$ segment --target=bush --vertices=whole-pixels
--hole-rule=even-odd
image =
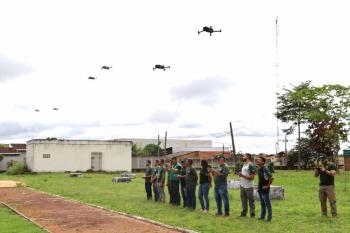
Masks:
[[[16,161],[12,161],[12,165],[8,168],[7,173],[7,174],[12,175],[16,175],[23,174],[28,171],[27,167],[24,163]]]
[[[274,167],[274,163],[272,162],[271,162],[267,164],[267,166],[271,173],[274,173],[275,171]]]

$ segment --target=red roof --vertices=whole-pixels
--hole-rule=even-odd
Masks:
[[[26,150],[26,144],[10,144],[12,148],[15,148],[17,150]]]
[[[0,154],[7,154],[12,153],[10,154],[17,153],[17,150],[15,148],[5,147],[0,147]]]

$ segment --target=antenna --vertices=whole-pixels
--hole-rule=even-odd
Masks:
[[[275,22],[275,42],[276,62],[275,66],[276,84],[277,87],[275,88],[277,89],[276,94],[276,109],[277,111],[278,103],[279,84],[279,72],[278,53],[278,46],[279,32],[278,17],[277,15]],[[279,133],[279,121],[276,115],[276,135],[277,139],[276,144],[276,156],[279,152],[279,140],[280,142]]]

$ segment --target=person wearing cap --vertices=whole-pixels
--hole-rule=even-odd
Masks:
[[[273,178],[271,173],[267,167],[265,165],[266,159],[261,156],[257,158],[256,163],[258,167],[258,177],[259,181],[258,184],[258,193],[261,205],[261,212],[259,220],[265,220],[266,210],[267,209],[268,214],[266,222],[270,222],[272,219],[272,207],[269,195],[270,191],[270,185],[272,184]]]
[[[191,159],[187,159],[186,162],[186,184],[187,204],[187,208],[192,209],[196,209],[196,197],[195,195],[198,178],[197,172],[196,171],[192,166],[193,162]]]
[[[242,217],[246,217],[248,209],[248,201],[249,203],[250,215],[253,219],[255,216],[255,211],[254,194],[253,196],[254,190],[254,183],[253,183],[255,176],[256,172],[256,168],[254,164],[251,162],[252,158],[251,154],[247,153],[243,155],[243,160],[244,164],[242,168],[241,172],[238,173],[239,177],[241,177],[240,188],[240,194],[242,205],[242,211],[240,216]]]
[[[155,165],[153,169],[152,176],[151,181],[152,179],[152,185],[153,187],[154,199],[156,203],[159,199],[159,196],[157,186],[157,174],[159,167],[159,160],[155,160]]]
[[[145,180],[145,188],[146,192],[147,200],[152,200],[152,174],[151,161],[149,160],[147,160],[146,163],[145,175],[143,177]]]
[[[182,166],[178,163],[177,162],[177,158],[175,157],[173,157],[170,162],[170,164],[171,165],[167,166],[168,174],[168,187],[170,198],[170,204],[177,206],[181,205],[180,204],[180,200],[179,183],[179,176]]]
[[[180,191],[183,202],[183,207],[185,208],[187,203],[186,192],[186,161],[185,159],[181,159],[180,162],[182,169],[181,169],[179,178],[180,180]]]
[[[165,194],[164,190],[165,178],[165,173],[166,171],[164,167],[164,160],[162,159],[160,159],[156,177],[157,177],[156,184],[159,196],[159,202],[164,203],[165,201]]]
[[[319,190],[319,198],[321,206],[322,215],[326,217],[327,215],[327,197],[328,199],[330,204],[332,217],[336,217],[337,215],[336,202],[335,190],[334,179],[336,175],[336,165],[328,161],[327,157],[325,155],[321,155],[319,158],[322,164],[322,166],[317,168],[315,171],[315,177],[320,177]]]
[[[214,177],[214,183],[215,185],[214,190],[215,198],[217,206],[217,211],[216,215],[218,216],[222,216],[223,215],[222,210],[222,201],[224,205],[224,212],[225,210],[224,216],[228,216],[230,215],[229,210],[229,203],[227,185],[227,177],[229,173],[229,170],[225,163],[225,156],[221,155],[217,157],[219,165],[219,168],[217,169],[210,168],[209,170],[212,174]]]

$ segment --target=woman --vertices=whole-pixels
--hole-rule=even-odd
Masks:
[[[210,173],[208,170],[209,166],[207,160],[202,160],[201,163],[200,177],[199,194],[199,198],[202,210],[200,210],[204,213],[207,213],[209,210],[209,199],[208,194],[209,196],[209,190],[211,186],[212,178]],[[203,199],[204,196],[204,201]],[[205,200],[205,204],[204,202]]]

